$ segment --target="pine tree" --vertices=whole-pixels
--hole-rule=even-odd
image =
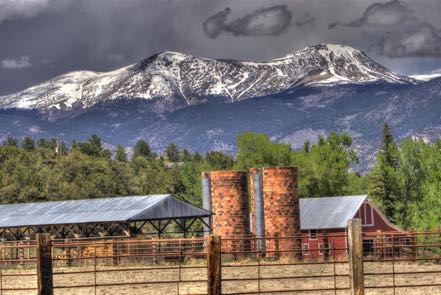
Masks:
[[[33,151],[35,148],[35,141],[30,137],[26,136],[23,140],[22,144],[22,148],[27,151]]]
[[[394,141],[391,130],[388,124],[385,122],[383,129],[382,143],[377,155],[376,163],[369,175],[368,179],[369,183],[369,195],[379,201],[382,209],[386,216],[395,222],[398,218],[396,209],[399,205],[399,198],[400,194],[398,173],[400,158],[400,153]]]
[[[181,159],[180,151],[179,150],[177,146],[177,145],[172,143],[167,146],[165,153],[168,160],[168,161],[173,162],[179,162]]]
[[[8,137],[4,143],[2,144],[5,146],[18,147],[18,139],[13,137]]]
[[[115,156],[115,160],[118,161],[123,162],[127,162],[127,155],[122,145],[118,145],[116,151]]]
[[[142,140],[138,140],[134,147],[134,149],[133,158],[140,157],[138,156],[144,157],[148,159],[153,159],[157,156],[156,155],[151,149],[149,145],[146,141]]]

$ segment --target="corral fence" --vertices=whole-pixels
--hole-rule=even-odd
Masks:
[[[441,294],[441,231],[400,233],[388,233],[380,232],[362,235],[360,220],[349,220],[348,231],[340,234],[318,233],[315,238],[317,247],[305,247],[305,237],[299,236],[287,237],[243,238],[211,236],[204,238],[168,239],[103,239],[51,240],[47,234],[39,234],[36,241],[9,242],[0,245],[0,294],[147,294],[329,294]]]

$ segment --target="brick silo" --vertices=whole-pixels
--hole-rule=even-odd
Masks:
[[[254,234],[258,237],[263,233],[268,239],[264,246],[266,249],[261,246],[259,250],[266,250],[267,256],[279,255],[279,251],[284,256],[296,256],[301,257],[301,241],[300,218],[299,201],[297,183],[297,168],[293,167],[268,167],[259,169],[250,169],[251,192],[252,220]],[[296,251],[295,255],[289,251]]]
[[[223,239],[232,238],[244,238],[249,236],[249,225],[248,190],[247,173],[244,171],[214,171],[207,173],[203,173],[203,181],[209,178],[211,203],[211,210],[213,213],[211,226],[213,234],[222,236]],[[223,250],[228,252],[243,251],[246,244],[243,240],[231,241],[224,240],[223,245]]]

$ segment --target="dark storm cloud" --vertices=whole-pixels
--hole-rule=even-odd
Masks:
[[[71,0],[0,0],[0,24],[4,21],[10,20],[23,19],[31,18],[36,16],[47,11],[58,11],[62,9],[66,8],[66,4]]]
[[[409,30],[404,32],[395,32],[386,35],[381,42],[381,53],[389,57],[404,57],[408,56],[423,57],[441,57],[441,36],[432,25],[425,23],[418,23]]]
[[[368,7],[365,11],[362,17],[351,22],[346,26],[351,26],[358,27],[367,25],[372,26],[388,26],[403,25],[403,23],[416,21],[413,11],[406,5],[398,0],[394,0],[389,2],[383,3],[375,3]]]
[[[306,13],[303,19],[296,21],[295,24],[298,28],[299,27],[306,25],[310,25],[315,24],[316,20],[315,18],[311,16],[307,13]]]
[[[362,16],[361,17],[344,24],[339,21],[336,21],[329,24],[329,29],[334,29],[340,26],[357,27],[369,26],[376,27],[389,27],[417,21],[413,11],[406,5],[398,0],[394,0],[384,3],[375,3],[367,7]]]
[[[292,19],[292,12],[284,5],[277,5],[258,10],[241,18],[238,18],[228,23],[227,22],[227,16],[231,13],[231,9],[227,7],[225,10],[221,11],[210,17],[202,24],[205,32],[209,38],[217,38],[222,33],[229,33],[238,36],[251,36],[255,37],[259,36],[278,35],[282,33],[289,25]]]
[[[402,0],[398,1],[382,0],[256,0],[248,1],[226,0],[123,0],[0,0],[0,95],[12,93],[67,72],[77,70],[108,71],[135,63],[156,53],[167,50],[177,51],[204,57],[253,60],[267,60],[280,57],[308,46],[323,43],[332,43],[349,45],[364,51],[374,59],[402,74],[424,72],[441,68],[441,59],[437,53],[439,17],[441,0]],[[328,30],[328,25],[338,20],[342,23],[333,30]],[[397,19],[405,21],[396,25]],[[373,24],[373,20],[378,19],[377,25]],[[381,13],[389,11],[387,16]],[[400,56],[399,60],[391,57]]]
[[[226,24],[227,16],[231,13],[231,9],[228,7],[223,10],[211,16],[206,20],[205,20],[203,24],[203,28],[208,37],[213,39],[218,37],[226,28]]]
[[[19,1],[9,0],[2,0],[0,3],[0,23],[6,20],[10,20],[20,18],[28,18],[36,15],[47,9],[50,0],[35,0],[31,1],[23,0]]]
[[[398,0],[394,0],[384,3],[375,3],[367,7],[363,14],[363,16],[348,23],[342,24],[338,21],[334,22],[329,25],[329,29],[335,29],[340,26],[353,27],[365,27],[379,30],[379,34],[383,35],[379,41],[380,53],[388,57],[437,57],[441,56],[441,37],[436,28],[429,23],[421,21],[415,14],[414,10],[410,9],[406,4]],[[384,29],[389,30],[387,33]]]

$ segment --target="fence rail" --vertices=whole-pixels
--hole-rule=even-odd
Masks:
[[[364,290],[370,294],[441,294],[441,231],[400,233],[371,233],[360,235],[358,243],[350,231],[342,234],[318,233],[312,241],[302,236],[257,238],[253,237],[221,237],[149,240],[145,239],[51,240],[50,255],[52,266],[51,278],[41,278],[42,274],[36,270],[41,262],[38,256],[41,246],[32,241],[10,242],[0,244],[0,294],[152,294],[290,294],[294,293],[321,294],[363,294]],[[53,287],[49,293],[43,293],[40,286],[47,279],[52,279]],[[364,254],[359,255],[351,250],[358,246]]]

